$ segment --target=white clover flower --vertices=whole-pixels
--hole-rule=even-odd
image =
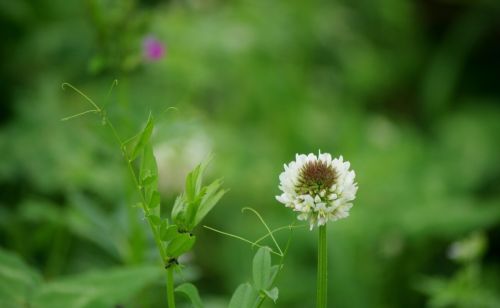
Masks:
[[[329,221],[335,221],[348,216],[351,207],[357,191],[357,183],[354,182],[355,176],[355,171],[349,170],[350,164],[348,161],[343,162],[343,157],[332,159],[331,155],[327,153],[316,155],[312,153],[308,155],[300,154],[296,154],[296,160],[284,165],[284,171],[279,175],[280,183],[279,188],[283,193],[275,198],[281,203],[299,213],[297,217],[300,220],[309,221],[311,230],[315,225],[320,226],[324,225]]]

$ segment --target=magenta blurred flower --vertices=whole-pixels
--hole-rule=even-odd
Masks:
[[[147,60],[154,61],[160,60],[160,59],[164,57],[166,49],[163,43],[157,39],[153,37],[149,36],[144,39],[143,44],[143,50],[144,56]]]

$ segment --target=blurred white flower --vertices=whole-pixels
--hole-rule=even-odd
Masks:
[[[186,175],[198,164],[211,153],[212,146],[210,138],[205,134],[201,132],[197,132],[189,136],[184,136],[181,138],[176,138],[157,144],[154,148],[154,153],[157,161],[159,173],[159,189],[164,193],[179,193],[183,191],[185,182]]]
[[[481,232],[474,232],[465,238],[459,241],[454,242],[449,248],[448,253],[448,257],[458,262],[462,262],[464,263],[473,261],[481,258],[486,250],[487,244],[487,239],[485,235]]]
[[[309,221],[311,230],[315,225],[320,226],[326,224],[329,220],[334,221],[348,216],[351,207],[357,191],[357,183],[354,182],[355,175],[354,171],[349,170],[350,163],[346,161],[344,163],[342,155],[338,158],[332,159],[331,155],[326,153],[317,156],[312,153],[308,155],[300,154],[296,154],[296,160],[284,165],[285,171],[280,174],[280,183],[279,188],[283,193],[275,198],[281,203],[299,213],[297,219]]]

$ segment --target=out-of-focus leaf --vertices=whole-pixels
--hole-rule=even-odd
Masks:
[[[253,262],[253,275],[254,285],[257,290],[261,290],[266,289],[269,279],[271,275],[271,257],[270,253],[269,248],[265,247],[261,247],[257,252],[254,257]]]
[[[33,307],[37,308],[70,307],[75,308],[92,307],[112,307],[122,304],[126,304],[130,298],[136,294],[142,289],[152,283],[160,277],[162,273],[156,266],[142,266],[136,267],[121,268],[110,270],[83,274],[58,280],[47,284],[38,289],[33,301]]]
[[[252,286],[248,283],[244,283],[239,286],[234,293],[230,301],[228,308],[253,308],[256,303],[258,299],[258,294]]]
[[[123,256],[122,254],[125,249],[122,243],[126,242],[123,230],[119,225],[116,217],[107,213],[92,199],[80,193],[74,193],[70,195],[69,202],[70,206],[65,214],[64,220],[62,220],[74,234],[96,244],[112,256],[119,259]]]
[[[166,250],[167,254],[167,256],[172,257],[177,257],[190,250],[193,246],[196,240],[196,237],[187,233],[181,233],[173,239],[171,241],[168,245]]]
[[[40,285],[41,279],[39,274],[26,265],[19,257],[7,251],[0,249],[0,307],[27,307],[33,292]]]
[[[178,292],[185,294],[190,300],[194,308],[202,308],[204,307],[198,292],[197,287],[190,283],[184,283],[176,287],[175,291]]]

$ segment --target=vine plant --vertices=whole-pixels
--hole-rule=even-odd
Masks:
[[[165,270],[167,303],[169,308],[175,308],[175,291],[185,294],[190,300],[194,307],[199,308],[204,307],[197,289],[192,283],[184,283],[174,288],[174,276],[175,270],[180,270],[179,257],[192,249],[196,241],[193,230],[214,207],[228,190],[222,188],[222,180],[218,179],[207,185],[203,185],[203,174],[211,158],[206,159],[194,168],[187,176],[185,182],[185,191],[177,197],[172,208],[170,218],[163,218],[160,204],[160,194],[158,190],[158,170],[151,141],[151,137],[154,129],[154,120],[151,113],[142,131],[128,139],[122,139],[107,115],[105,105],[101,107],[76,87],[68,83],[63,83],[62,89],[70,88],[86,100],[93,107],[85,111],[62,119],[64,121],[88,114],[95,114],[99,116],[103,125],[108,127],[119,146],[126,165],[140,198],[138,206],[143,212],[149,226]],[[283,267],[283,261],[290,242],[290,237],[285,249],[281,248],[273,234],[278,231],[300,227],[292,225],[271,230],[259,213],[250,207],[242,210],[253,212],[266,229],[266,234],[254,241],[207,226],[205,228],[224,235],[241,240],[259,248],[253,259],[252,283],[248,282],[241,284],[235,291],[229,303],[229,308],[249,308],[260,307],[266,298],[276,302],[279,293],[275,283],[278,273]],[[259,244],[269,236],[277,250]],[[272,265],[271,254],[278,256],[279,260],[278,264]],[[112,84],[109,94],[118,83],[116,79]]]

